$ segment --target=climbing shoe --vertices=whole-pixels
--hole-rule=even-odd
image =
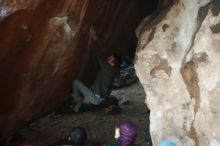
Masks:
[[[75,101],[82,101],[82,97],[78,96],[75,97],[74,95],[73,98]]]
[[[78,113],[80,110],[80,108],[76,106],[71,105],[70,107],[74,112]]]

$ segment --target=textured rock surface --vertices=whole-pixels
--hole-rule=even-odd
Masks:
[[[71,80],[77,75],[77,67],[79,64],[76,59],[80,60],[81,53],[74,48],[74,37],[76,29],[72,21],[71,26],[68,21],[68,17],[71,17],[69,9],[74,3],[68,0],[57,1],[49,0],[40,4],[34,9],[18,9],[13,12],[0,23],[0,74],[1,86],[0,84],[1,104],[0,109],[1,113],[0,118],[0,135],[10,135],[15,129],[31,119],[50,110],[59,105],[67,98],[67,95],[70,90]],[[28,0],[27,5],[31,3]],[[76,72],[73,74],[73,68]],[[76,60],[72,59],[74,57]]]
[[[71,85],[73,79],[79,77],[87,81],[95,75],[94,58],[90,57],[95,53],[87,49],[88,43],[88,34],[91,24],[93,24],[98,34],[102,37],[106,47],[103,52],[108,53],[114,49],[123,54],[127,54],[135,43],[135,36],[133,30],[147,13],[152,11],[156,5],[155,1],[151,0],[152,6],[147,8],[150,1],[138,0],[115,0],[111,1],[101,0],[94,1],[90,0],[0,0],[0,82],[0,95],[1,99],[0,104],[0,137],[5,137],[10,135],[18,128],[32,120],[54,109],[63,103],[71,93]]]
[[[136,71],[147,94],[146,101],[151,111],[150,119],[151,121],[151,133],[155,146],[163,139],[170,139],[176,142],[177,146],[220,146],[220,109],[219,105],[220,101],[220,68],[220,53],[219,49],[220,43],[219,27],[220,19],[220,0],[179,0],[172,6],[166,10],[159,16],[146,26],[139,39],[138,48],[136,56]]]

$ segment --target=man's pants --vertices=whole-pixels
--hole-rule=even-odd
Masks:
[[[75,101],[76,105],[76,106],[81,107],[82,103],[97,105],[99,105],[103,99],[99,97],[101,96],[95,95],[95,94],[92,90],[85,86],[82,82],[78,80],[74,80],[73,85],[73,95],[71,96],[76,97],[81,97],[84,99],[81,101]]]

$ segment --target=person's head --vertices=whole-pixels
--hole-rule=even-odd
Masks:
[[[119,67],[121,60],[120,58],[117,54],[113,53],[114,54],[110,54],[107,58],[107,63],[112,66],[117,67]]]
[[[130,146],[134,144],[137,136],[137,129],[135,125],[133,123],[129,122],[124,122],[120,125],[119,130],[120,136],[118,140],[118,145],[121,146]]]
[[[173,142],[169,140],[164,140],[157,146],[175,146],[177,145]]]
[[[84,144],[84,143],[87,139],[87,135],[86,130],[82,127],[74,127],[72,130],[71,134],[70,135],[71,139],[74,144]]]

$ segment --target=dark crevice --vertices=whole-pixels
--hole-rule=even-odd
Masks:
[[[199,10],[197,18],[197,26],[195,31],[192,36],[191,41],[190,47],[189,48],[185,54],[184,58],[183,59],[182,64],[184,64],[186,60],[186,56],[188,55],[192,48],[194,44],[194,43],[197,33],[201,27],[202,23],[207,15],[208,13],[208,9],[209,11],[210,5],[212,3],[209,3],[207,4],[199,9]]]
[[[220,33],[220,22],[210,27],[211,30],[213,34],[217,34]]]
[[[146,43],[146,45],[152,41],[153,40],[156,29],[156,27],[153,27],[149,35],[148,39]]]
[[[168,24],[164,24],[162,27],[164,33],[167,29],[168,27],[169,29],[169,25]]]
[[[212,2],[211,7],[211,11],[213,16],[218,16],[220,12],[220,4],[219,0],[212,0],[211,4]]]

